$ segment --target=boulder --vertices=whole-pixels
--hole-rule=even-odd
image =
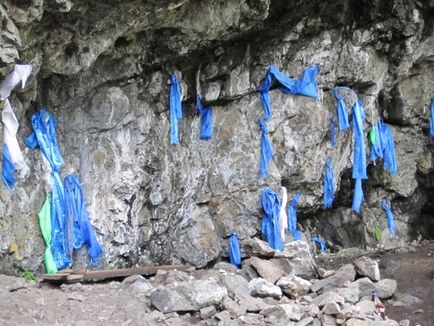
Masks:
[[[380,273],[379,269],[378,262],[368,257],[364,256],[358,259],[354,262],[355,268],[358,275],[363,276],[369,277],[371,280],[375,282],[380,280]]]
[[[275,284],[278,286],[282,289],[283,293],[287,295],[291,298],[295,299],[304,295],[309,292],[312,285],[310,282],[299,277],[295,276],[291,277],[283,277]]]
[[[201,319],[207,319],[215,315],[216,314],[216,310],[214,306],[210,306],[200,309],[200,313]]]
[[[238,303],[242,306],[246,307],[247,312],[258,312],[263,309],[269,306],[268,304],[264,302],[261,298],[252,297],[250,294],[238,293],[235,298]]]
[[[344,286],[345,283],[349,281],[351,282],[354,280],[356,273],[353,264],[346,264],[340,268],[331,276],[327,278],[320,280],[312,285],[311,288],[313,292],[317,292],[325,288],[330,287],[335,288]]]
[[[268,317],[272,315],[276,317],[279,320],[287,320],[300,321],[303,316],[303,312],[302,311],[298,305],[294,303],[289,303],[291,304],[283,304],[271,306],[261,310],[260,314],[267,318]]]
[[[260,276],[273,284],[278,280],[284,275],[285,275],[285,271],[279,266],[276,265],[278,264],[273,264],[273,262],[255,257],[250,258],[250,264],[254,267],[259,275]]]
[[[341,310],[340,305],[335,302],[331,301],[326,303],[321,311],[325,314],[331,315],[335,315],[339,313]]]
[[[373,291],[377,292],[380,299],[385,299],[391,297],[395,293],[397,286],[396,280],[388,279],[384,279],[374,284],[369,278],[365,277],[357,280],[352,283],[351,287],[355,286],[359,288],[360,293],[359,294],[359,298],[366,296],[371,297]]]
[[[248,285],[249,285],[250,294],[255,297],[259,297],[263,298],[267,297],[271,297],[276,299],[280,299],[282,295],[282,290],[277,286],[271,283],[264,279],[260,278],[256,278],[252,280],[251,280]]]
[[[153,290],[150,295],[150,299],[153,306],[161,312],[163,313],[178,312],[183,312],[195,310],[192,304],[189,302],[182,296],[175,291],[167,288],[163,286],[159,286]]]
[[[133,293],[138,294],[148,294],[153,288],[152,284],[145,278],[143,276],[139,275],[131,275],[123,280],[122,282],[122,286],[124,289],[128,289],[132,291]]]
[[[247,257],[256,257],[269,258],[274,257],[275,253],[275,250],[270,247],[267,242],[261,240],[257,238],[249,238],[242,242],[242,245],[245,251]]]
[[[222,304],[222,308],[227,311],[229,312],[231,318],[234,319],[246,313],[246,307],[237,303],[231,299],[227,297],[223,299]]]
[[[250,292],[248,285],[248,283],[246,279],[239,275],[231,274],[227,274],[222,277],[221,280],[222,285],[225,286],[228,291],[229,296],[234,297],[236,294],[241,293],[249,294]]]
[[[314,261],[308,244],[302,241],[293,241],[286,244],[284,249],[281,253],[277,252],[276,251],[275,258],[288,258],[292,265],[294,269],[294,275],[299,276],[306,278],[311,278],[317,276],[316,269],[316,265]]]
[[[187,299],[196,310],[207,306],[220,304],[223,299],[228,296],[228,292],[226,288],[220,285],[214,280],[196,280],[191,282],[184,282],[180,284],[176,287],[177,292]]]

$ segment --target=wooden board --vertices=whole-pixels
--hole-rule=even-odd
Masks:
[[[155,275],[158,270],[168,271],[173,270],[177,270],[187,272],[191,272],[195,270],[195,267],[191,266],[180,266],[165,265],[161,266],[146,266],[133,268],[109,270],[99,270],[91,271],[79,270],[75,271],[71,270],[63,270],[56,274],[44,274],[39,277],[45,282],[69,283],[91,281],[98,281],[115,278],[124,278],[133,275],[143,275],[148,276]]]

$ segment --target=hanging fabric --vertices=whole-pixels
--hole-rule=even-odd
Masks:
[[[379,125],[378,123],[374,125],[373,125],[369,132],[368,137],[369,135],[370,149],[370,157],[371,161],[375,162],[377,158],[383,158],[383,151],[381,139],[380,138]]]
[[[331,116],[330,119],[330,136],[331,146],[333,149],[336,145],[336,141],[335,136],[336,138],[335,131],[335,126],[336,120],[334,116]]]
[[[294,241],[299,240],[301,240],[302,236],[302,233],[298,230],[297,229],[297,215],[296,208],[297,204],[301,197],[301,193],[297,193],[294,197],[290,204],[288,208],[288,229],[291,234],[292,234],[293,238]]]
[[[51,193],[46,193],[46,199],[41,210],[38,215],[40,228],[46,245],[46,248],[44,256],[44,261],[45,269],[47,274],[56,274],[58,271],[55,264],[51,249],[51,239],[52,235],[51,218]]]
[[[262,234],[266,239],[270,247],[276,250],[283,250],[284,244],[281,238],[280,232],[279,219],[279,213],[281,204],[280,199],[276,193],[269,188],[264,188],[261,193],[261,201],[264,213],[262,224]]]
[[[362,204],[364,201],[364,197],[362,185],[362,181],[360,178],[356,178],[358,179],[355,179],[355,185],[353,197],[352,206],[352,210],[358,213],[360,213],[360,209]]]
[[[241,266],[241,256],[239,243],[237,235],[235,232],[232,232],[230,236],[229,245],[229,256],[231,264],[238,268]]]
[[[398,171],[397,172],[397,167],[395,149],[394,140],[392,131],[391,127],[381,121],[380,124],[380,133],[381,145],[383,150],[383,154],[384,166],[392,175],[396,175]]]
[[[337,113],[339,121],[339,128],[342,132],[350,127],[348,117],[348,109],[346,106],[345,101],[347,97],[351,92],[351,90],[347,87],[341,87],[337,86],[333,89],[333,93],[338,102],[337,107]],[[342,92],[345,95],[341,95]]]
[[[8,147],[6,144],[3,144],[3,148],[2,169],[2,179],[8,191],[12,191],[12,189],[14,186],[16,181],[15,178],[15,168],[10,155]]]
[[[69,255],[69,247],[67,229],[67,221],[66,216],[67,212],[64,189],[62,182],[59,175],[63,162],[58,146],[56,132],[57,121],[55,117],[45,110],[41,110],[34,114],[31,121],[33,129],[33,133],[25,139],[26,145],[31,149],[39,147],[43,155],[43,161],[49,165],[51,172],[51,183],[52,187],[51,194],[51,215],[52,237],[52,243],[51,250],[58,270],[71,267],[71,261]]]
[[[196,101],[198,113],[200,114],[201,118],[200,139],[204,140],[208,140],[212,139],[212,129],[213,113],[212,108],[209,108],[203,107],[201,101],[200,96],[197,96]]]
[[[430,134],[431,138],[434,138],[434,98],[432,98],[431,103],[431,109],[430,126]]]
[[[182,119],[182,113],[181,94],[180,87],[179,83],[175,74],[172,74],[170,77],[171,84],[170,89],[170,144],[179,144],[179,139],[178,120]]]
[[[330,158],[327,158],[326,164],[324,169],[323,192],[324,190],[323,197],[323,209],[331,208],[333,203],[334,195],[334,173],[331,160]]]
[[[288,226],[288,219],[286,211],[287,199],[287,190],[286,188],[282,186],[281,188],[282,192],[282,200],[281,207],[279,213],[279,222],[280,228],[281,238],[284,242],[285,238],[285,232]]]
[[[321,252],[325,252],[327,249],[327,247],[325,241],[319,237],[315,236],[316,237],[312,237],[311,240],[312,241],[320,245],[320,250]]]
[[[0,84],[0,99],[4,101],[4,107],[2,113],[2,118],[4,135],[3,139],[4,143],[3,150],[3,161],[5,161],[5,156],[8,155],[8,163],[12,163],[13,169],[11,169],[8,165],[6,171],[4,166],[2,173],[3,181],[8,180],[14,182],[4,183],[10,192],[15,182],[14,174],[16,170],[22,169],[25,165],[24,159],[16,137],[18,131],[19,125],[18,121],[12,109],[12,107],[8,99],[14,87],[21,82],[21,87],[24,88],[27,80],[31,73],[32,69],[32,65],[15,65],[13,70]]]
[[[393,238],[397,237],[396,236],[396,232],[394,222],[394,218],[391,208],[390,202],[385,199],[383,199],[381,205],[381,206],[386,213],[387,217],[387,222],[390,233]]]
[[[274,81],[276,81],[278,85],[278,89],[283,93],[297,95],[303,95],[317,99],[318,95],[317,90],[317,84],[316,77],[320,69],[319,65],[312,66],[305,69],[301,77],[297,80],[291,78],[286,76],[275,67],[270,65],[263,81],[257,90],[259,92],[266,120],[271,120],[271,107],[269,95],[269,91]]]
[[[267,133],[268,135],[268,127],[265,122],[261,119],[259,117],[258,121],[261,128],[261,150],[260,165],[259,174],[261,178],[262,178],[268,175],[268,165],[271,160],[274,153],[269,139]]]
[[[85,204],[82,188],[77,175],[67,175],[64,180],[65,193],[68,217],[72,219],[72,223],[73,235],[73,244],[68,246],[73,246],[74,249],[79,249],[83,244],[87,245],[89,258],[92,264],[98,264],[102,251],[102,249],[96,238],[96,236],[89,219]]]

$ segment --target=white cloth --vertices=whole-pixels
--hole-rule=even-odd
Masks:
[[[287,190],[286,188],[282,186],[282,200],[281,207],[279,213],[279,222],[281,237],[283,242],[285,242],[285,232],[288,227],[288,222],[286,210],[287,202]]]
[[[23,89],[32,70],[32,65],[15,65],[13,70],[0,85],[0,98],[5,99],[4,107],[2,113],[2,118],[4,133],[4,142],[8,147],[13,164],[17,170],[22,169],[25,165],[24,159],[19,146],[16,136],[19,126],[18,121],[13,111],[8,98],[12,90],[20,82]]]

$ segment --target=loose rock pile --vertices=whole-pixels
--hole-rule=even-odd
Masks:
[[[0,321],[12,321],[16,324],[21,324],[104,325],[264,325],[351,325],[398,325],[394,320],[381,320],[371,299],[371,292],[375,290],[381,300],[396,296],[397,282],[391,279],[381,279],[378,263],[367,257],[360,257],[351,264],[346,264],[335,270],[326,270],[317,267],[307,244],[301,241],[289,242],[281,253],[272,251],[265,242],[258,239],[250,239],[244,246],[246,253],[241,269],[236,269],[233,265],[223,262],[218,263],[211,269],[187,273],[179,271],[160,271],[153,277],[147,279],[139,275],[130,276],[122,281],[98,284],[64,284],[60,288],[34,285],[30,286],[21,279],[0,275]],[[69,311],[67,320],[63,317]],[[398,324],[405,325],[406,320]]]

